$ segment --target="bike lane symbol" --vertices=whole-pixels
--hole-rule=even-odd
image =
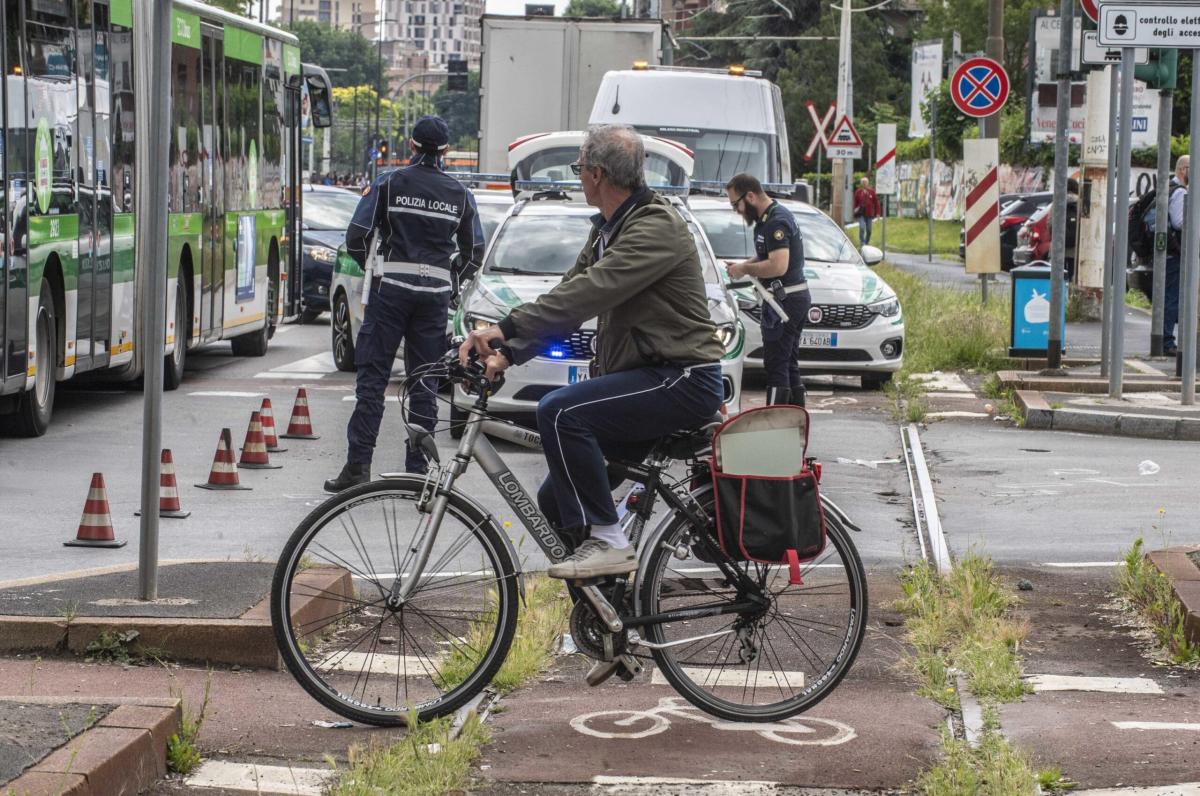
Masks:
[[[805,716],[795,717],[772,723],[745,723],[724,721],[708,715],[678,697],[665,697],[651,710],[610,710],[581,714],[570,721],[571,726],[582,734],[605,739],[639,739],[663,733],[671,727],[671,718],[688,720],[708,724],[719,731],[751,732],[769,741],[791,745],[831,746],[844,744],[857,737],[855,730],[848,725],[834,720]]]

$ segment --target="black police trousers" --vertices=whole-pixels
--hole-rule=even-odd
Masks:
[[[802,290],[788,295],[781,306],[789,317],[786,322],[781,320],[769,306],[764,306],[762,328],[764,366],[768,391],[768,403],[787,403],[805,405],[805,388],[799,371],[799,339],[804,326],[811,303],[810,291]]]

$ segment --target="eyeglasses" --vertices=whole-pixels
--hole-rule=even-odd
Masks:
[[[583,170],[586,166],[581,162],[577,161],[570,164],[570,168],[572,172],[575,176],[580,176]]]
[[[735,200],[731,201],[731,205],[732,209],[737,210],[741,202],[745,199],[749,192],[743,194]]]

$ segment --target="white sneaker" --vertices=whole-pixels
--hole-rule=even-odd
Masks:
[[[625,574],[637,569],[637,562],[632,545],[617,550],[606,542],[589,537],[572,554],[562,561],[548,568],[547,575],[552,578],[572,580],[585,580],[604,576]]]

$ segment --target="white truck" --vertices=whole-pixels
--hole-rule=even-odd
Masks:
[[[528,134],[586,129],[597,92],[607,71],[630,68],[635,62],[660,63],[664,29],[660,20],[633,19],[623,20],[605,19],[484,15],[482,21],[480,171],[487,173],[507,172],[509,144]]]

